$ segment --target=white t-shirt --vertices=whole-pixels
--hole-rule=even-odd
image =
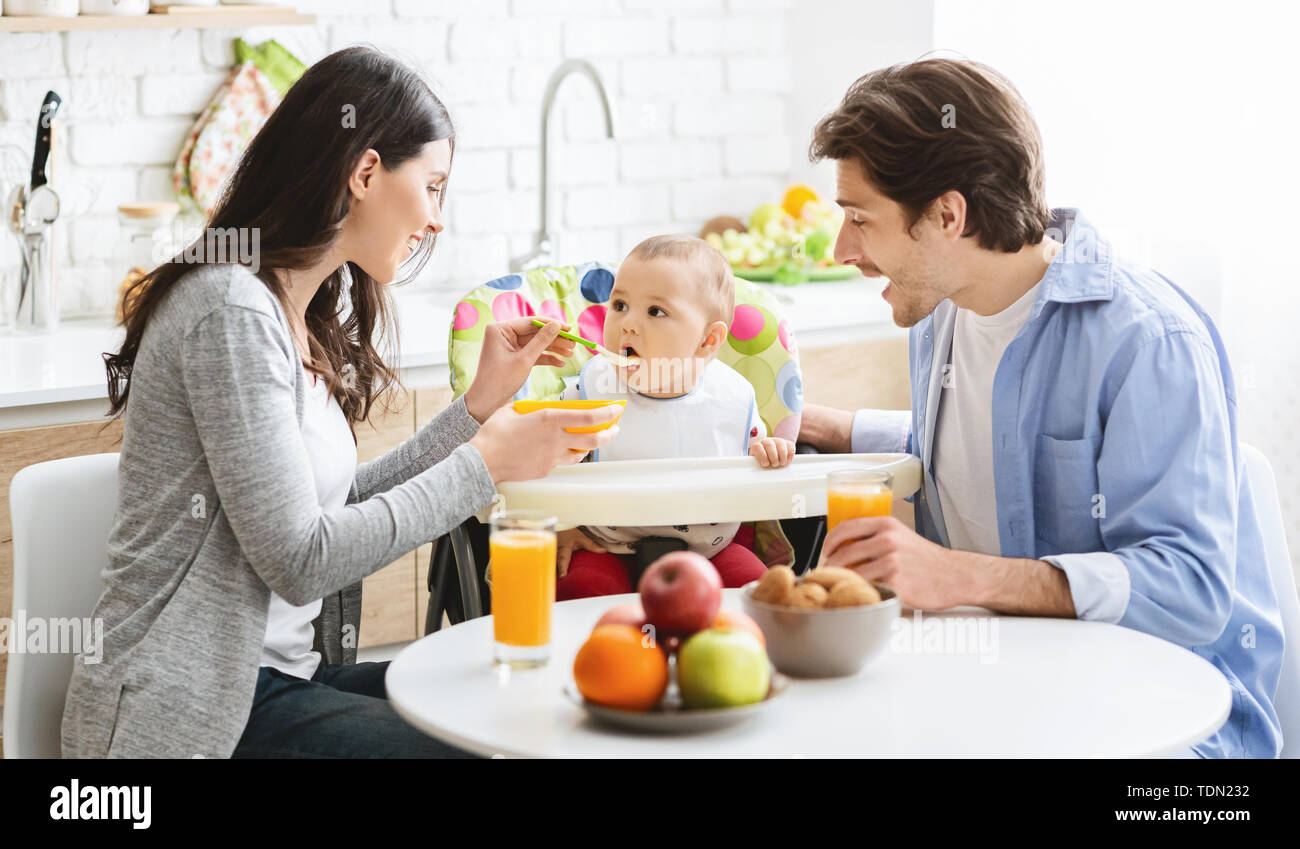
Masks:
[[[641,395],[620,383],[615,367],[605,357],[595,356],[584,367],[575,384],[567,388],[560,397],[565,400],[578,398],[627,401],[616,438],[589,457],[589,461],[641,460],[658,458],[747,456],[751,436],[766,436],[766,427],[760,418],[752,385],[735,370],[716,359],[709,361],[692,391],[680,397],[663,399]],[[683,538],[691,551],[706,557],[714,556],[733,540],[740,523],[702,523],[671,526],[582,526],[585,532],[612,553],[627,554],[633,551],[631,544],[648,536]]]
[[[966,309],[957,309],[949,370],[944,373],[936,426],[933,460],[934,476],[951,549],[1001,555],[993,466],[992,397],[994,377],[1004,351],[1028,318],[1041,283],[1036,285],[1001,312],[985,317]]]
[[[306,371],[307,386],[301,430],[311,464],[319,503],[323,510],[344,506],[356,473],[357,456],[356,449],[346,418],[337,401],[328,391],[324,381]],[[292,676],[310,679],[319,665],[320,653],[313,650],[314,634],[313,621],[321,612],[322,600],[299,606],[292,605],[272,591],[268,612],[267,624],[259,665],[272,667]]]

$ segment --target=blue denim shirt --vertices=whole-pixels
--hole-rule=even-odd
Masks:
[[[1005,350],[993,381],[993,463],[1001,555],[1045,560],[1065,572],[1078,618],[1130,627],[1186,647],[1218,667],[1232,687],[1232,713],[1217,733],[1194,748],[1202,756],[1277,756],[1282,736],[1273,704],[1284,647],[1280,616],[1265,560],[1264,542],[1244,472],[1238,441],[1235,386],[1223,343],[1209,316],[1185,292],[1161,275],[1118,258],[1077,209],[1053,209],[1049,234],[1065,244],[1047,270],[1029,318]],[[923,487],[914,498],[917,531],[931,541],[949,545],[936,486],[932,447],[942,376],[951,346],[956,307],[947,299],[910,331],[911,412],[860,410],[853,421],[852,451],[904,451],[918,456],[925,470]]]

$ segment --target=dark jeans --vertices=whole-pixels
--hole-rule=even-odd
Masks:
[[[310,680],[294,677],[269,667],[260,667],[251,715],[232,757],[236,758],[452,758],[473,756],[429,736],[400,718],[387,699],[384,682],[388,663],[365,662],[344,666],[326,666],[322,663]]]

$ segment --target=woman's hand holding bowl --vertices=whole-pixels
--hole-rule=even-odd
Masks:
[[[590,409],[544,409],[526,414],[517,413],[512,406],[503,406],[491,415],[469,442],[482,456],[495,483],[529,480],[546,476],[555,466],[579,463],[589,451],[602,447],[615,437],[619,429],[617,425],[591,433],[570,433],[565,428],[587,428],[607,424],[622,414],[623,408],[615,403]]]

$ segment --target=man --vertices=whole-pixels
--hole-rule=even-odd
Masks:
[[[1237,441],[1235,389],[1226,353],[1211,320],[1185,292],[1157,273],[1123,262],[1077,209],[1046,209],[1040,135],[1026,105],[1008,81],[987,67],[965,61],[929,60],[876,71],[861,78],[815,130],[809,156],[836,161],[838,202],[846,214],[834,252],[837,260],[889,281],[883,292],[898,325],[910,328],[911,411],[843,411],[808,405],[799,437],[825,451],[907,451],[921,458],[925,481],[914,499],[916,533],[889,516],[842,522],[824,541],[822,564],[848,567],[894,588],[905,603],[931,610],[971,604],[1017,614],[1074,617],[1132,627],[1186,647],[1216,665],[1232,687],[1231,716],[1216,734],[1193,749],[1200,756],[1276,756],[1282,742],[1273,700],[1280,672],[1283,636]]]

